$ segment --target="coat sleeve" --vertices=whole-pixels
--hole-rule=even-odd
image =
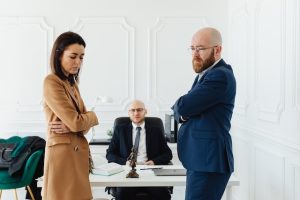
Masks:
[[[78,113],[73,103],[68,96],[62,82],[61,82],[54,76],[48,76],[44,82],[44,98],[45,102],[54,113],[63,123],[69,127],[72,132],[86,131],[91,127],[98,124],[98,120],[96,114],[93,112],[89,111],[82,113]]]
[[[180,97],[173,106],[174,114],[177,120],[181,116],[189,118],[194,116],[201,115],[205,110],[210,108],[223,101],[226,97],[228,82],[228,78],[224,71],[215,69],[213,73],[208,73],[202,83],[198,84],[191,90],[186,94]]]

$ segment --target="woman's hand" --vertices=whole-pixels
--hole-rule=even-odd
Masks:
[[[48,125],[49,128],[52,133],[61,134],[69,133],[70,131],[70,129],[61,121],[52,121],[54,122],[50,122]]]

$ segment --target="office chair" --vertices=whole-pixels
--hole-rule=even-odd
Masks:
[[[152,127],[158,127],[163,134],[164,132],[164,127],[163,123],[161,119],[157,117],[145,117],[145,123],[147,123],[147,126]],[[123,124],[127,124],[131,122],[130,118],[128,117],[119,117],[114,120],[113,131],[117,125],[118,126],[119,126]],[[112,200],[115,199],[117,191],[116,187],[106,187],[105,190],[107,193],[113,196]],[[150,198],[147,193],[139,192],[141,193],[136,194],[136,199],[134,200],[150,200]],[[169,187],[167,187],[170,194],[173,194],[173,187],[171,186]],[[169,164],[172,164],[171,160]]]
[[[147,124],[148,125],[152,127],[159,127],[164,134],[164,128],[163,123],[161,119],[157,117],[145,117],[145,121]],[[120,117],[116,118],[114,122],[113,129],[117,126],[115,125],[120,125],[130,123],[131,121],[129,117]]]
[[[44,150],[37,150],[29,156],[23,169],[23,170],[22,174],[15,176],[10,176],[8,170],[9,169],[0,169],[0,200],[1,200],[2,190],[13,189],[14,189],[14,192],[15,200],[18,200],[16,189],[19,188],[23,187],[27,187],[28,190],[32,199],[33,200],[35,200],[34,196],[30,187],[29,186],[33,180],[34,175],[39,161],[44,152]],[[5,140],[0,138],[1,142],[11,143],[18,142],[22,139],[19,137],[15,136]]]

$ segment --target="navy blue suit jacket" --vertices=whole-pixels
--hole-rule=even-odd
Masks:
[[[126,163],[128,156],[130,155],[133,144],[132,140],[132,126],[131,122],[127,124],[117,125],[114,129],[113,137],[107,150],[106,159],[107,157],[108,162],[115,162],[122,165]],[[169,163],[172,158],[172,152],[168,146],[165,138],[161,128],[157,127],[148,127],[146,119],[145,123],[146,137],[146,149],[148,160],[152,160],[157,165],[165,165]]]
[[[236,92],[236,81],[231,66],[225,63],[222,58],[215,66],[204,74],[199,81],[195,80],[192,88],[189,92],[178,99],[172,108],[174,111],[174,115],[177,122],[181,122],[180,117],[187,119],[180,127],[178,134],[178,156],[184,167],[189,170],[208,172],[222,172],[220,173],[231,172],[234,170],[234,161],[232,151],[232,140],[229,132],[231,125],[230,120],[231,120]]]

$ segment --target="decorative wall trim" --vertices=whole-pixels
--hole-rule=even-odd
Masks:
[[[248,127],[237,126],[235,124],[232,128],[232,132],[233,144],[239,141],[241,141],[249,144],[249,149],[252,153],[250,158],[249,156],[249,163],[245,163],[247,166],[250,162],[249,180],[249,195],[250,195],[248,199],[255,199],[255,195],[254,187],[257,182],[252,174],[256,174],[255,165],[256,160],[255,155],[257,151],[257,147],[266,151],[272,151],[272,153],[284,159],[284,180],[284,199],[292,199],[297,200],[295,198],[291,198],[292,193],[295,194],[295,191],[299,191],[295,188],[295,174],[292,169],[296,166],[299,167],[300,162],[299,158],[300,154],[300,146],[295,144],[289,143],[285,141],[278,139],[272,138],[268,136],[270,134],[263,132],[261,134],[259,130],[251,129]],[[239,151],[241,150],[234,145],[234,151]],[[240,169],[236,168],[236,172]],[[241,181],[243,181],[240,176]],[[297,195],[300,195],[298,192]]]
[[[242,137],[236,136],[232,136],[233,140],[234,166],[235,170],[233,174],[236,177],[240,180],[242,184],[239,186],[238,190],[232,190],[234,191],[232,200],[233,199],[235,199],[234,196],[236,196],[236,198],[236,200],[239,195],[243,194],[243,197],[247,196],[246,200],[247,199],[251,199],[251,196],[253,192],[250,192],[250,186],[251,180],[253,176],[249,171],[253,169],[250,164],[252,164],[254,160],[254,149],[253,144],[251,140]],[[243,198],[239,197],[239,199],[246,199],[244,198]],[[244,179],[246,178],[247,180]]]
[[[95,111],[101,111],[105,110],[116,111],[124,111],[128,103],[133,99],[134,99],[136,87],[135,84],[135,68],[134,64],[135,52],[135,28],[128,24],[125,17],[78,17],[75,23],[70,29],[77,32],[81,32],[84,28],[85,25],[89,24],[89,25],[93,24],[96,26],[103,24],[110,24],[119,26],[121,30],[126,32],[127,36],[128,50],[128,63],[123,66],[127,68],[127,74],[123,77],[128,77],[127,82],[126,88],[128,93],[123,99],[109,103],[102,104],[99,102],[96,106]],[[88,106],[94,106],[93,104]],[[96,94],[95,100],[97,96]]]
[[[300,183],[300,180],[297,180],[296,177],[300,178],[300,167],[299,163],[297,166],[297,164],[293,164],[292,180],[293,184],[292,192],[291,196],[292,194],[292,199],[294,200],[298,200],[300,195],[299,189],[298,189],[297,184],[297,182],[299,187]],[[297,175],[299,176],[296,176]],[[298,194],[297,192],[298,191]]]
[[[147,98],[154,103],[157,107],[159,111],[169,111],[170,109],[170,105],[163,101],[161,97],[160,98],[158,94],[157,83],[158,70],[157,61],[157,48],[158,40],[157,38],[160,33],[164,30],[164,28],[171,24],[189,24],[193,25],[197,24],[198,26],[199,27],[207,25],[206,21],[204,17],[200,18],[184,18],[172,17],[174,18],[159,17],[157,20],[156,24],[152,27],[148,28],[148,33],[149,37],[148,42],[148,50],[149,54],[148,59],[148,71],[147,69],[148,78],[147,82],[148,84],[147,89],[148,87],[148,96]]]
[[[258,93],[259,89],[258,84],[259,62],[257,58],[259,57],[258,53],[259,52],[255,51],[255,98],[257,104],[256,106],[258,110],[258,118],[262,120],[268,121],[270,122],[279,123],[281,115],[284,109],[285,101],[285,70],[286,66],[285,57],[285,52],[286,32],[285,15],[284,15],[286,8],[285,2],[282,0],[280,0],[281,4],[281,19],[279,25],[281,32],[281,38],[280,47],[281,51],[280,64],[280,79],[279,98],[277,104],[275,108],[266,108],[266,105],[261,105],[258,101]],[[260,41],[259,30],[260,19],[259,15],[263,13],[262,4],[268,0],[263,0],[258,2],[255,12],[255,45],[254,49],[258,49],[258,45]],[[272,1],[269,2],[272,3]]]
[[[46,35],[45,46],[48,48],[44,50],[45,57],[48,59],[44,61],[44,67],[45,65],[44,71],[45,69],[45,75],[48,74],[49,70],[49,64],[51,49],[53,41],[53,35],[54,29],[52,26],[48,25],[45,18],[43,17],[24,17],[20,18],[20,23],[23,24],[30,25],[30,24],[34,25],[38,25],[40,27],[41,31],[45,33]]]
[[[237,67],[242,69],[238,72],[242,72],[246,78],[243,84],[239,83],[237,84],[246,86],[242,88],[246,93],[242,98],[241,102],[236,101],[234,112],[241,115],[245,115],[248,108],[250,104],[250,85],[249,87],[250,80],[250,76],[249,78],[250,72],[250,54],[249,50],[250,42],[249,37],[250,39],[249,20],[249,14],[247,8],[245,4],[241,7],[232,12],[230,17],[229,28],[230,31],[229,36],[229,41],[230,47],[229,51],[232,58],[229,59],[233,62],[233,59],[240,59],[240,62],[234,64],[238,64],[242,65]],[[244,45],[236,41],[237,37],[232,33],[236,33],[240,35],[238,38],[249,38],[245,39],[246,43],[246,46],[237,46],[240,45]],[[238,95],[238,90],[237,93]]]
[[[44,17],[0,17],[0,22],[1,26],[11,26],[13,25],[21,28],[23,26],[31,26],[29,25],[37,26],[40,30],[45,36],[45,44],[43,45],[47,48],[45,48],[43,53],[45,58],[44,63],[42,67],[44,67],[44,73],[45,77],[48,73],[48,70],[50,54],[51,51],[50,46],[52,45],[53,39],[53,27],[47,24],[47,23]],[[17,111],[25,111],[32,112],[41,111],[41,99],[36,99],[36,101],[30,104],[22,102],[21,98],[16,102],[17,104]]]
[[[34,119],[26,120],[16,120],[12,122],[5,124],[5,128],[1,127],[1,137],[3,137],[6,135],[11,135],[9,136],[16,135],[21,136],[21,137],[25,135],[37,135],[44,138],[46,137],[47,125],[47,121],[43,119],[38,120]],[[101,120],[101,125],[95,127],[95,138],[103,138],[107,137],[106,132],[107,130],[112,128],[112,123],[113,125],[114,120]],[[91,134],[92,130],[91,128],[88,134]]]
[[[271,135],[270,132],[257,128],[250,127],[246,125],[240,125],[236,123],[237,124],[232,124],[232,130],[231,128],[232,137],[235,138],[235,137],[244,139],[255,142],[258,142],[275,146],[277,146],[286,150],[300,154],[300,145],[294,142],[294,143],[284,140],[281,138],[274,137],[274,135]]]
[[[276,177],[280,177],[282,180],[283,181],[279,183],[277,182],[275,183],[280,184],[281,188],[281,197],[280,199],[284,200],[285,179],[285,164],[286,160],[284,156],[278,153],[275,153],[266,147],[262,145],[259,145],[255,144],[254,146],[255,150],[254,159],[254,169],[253,167],[254,174],[253,172],[254,178],[254,183],[258,184],[260,182],[256,180],[257,177],[261,177],[257,174],[261,169],[264,173],[265,172],[271,169],[265,168],[257,169],[256,166],[257,168],[256,164],[264,164],[260,162],[259,163],[257,162],[258,158],[258,156],[261,156],[263,151],[264,152],[267,154],[272,155],[273,155],[276,160],[278,159],[280,163],[280,166],[276,165],[276,167],[280,167],[281,169],[281,171],[277,171]],[[257,194],[256,188],[259,186],[254,185],[254,191],[253,189],[254,199],[256,196],[256,192]],[[271,191],[269,191],[264,191],[264,193],[267,193]]]
[[[28,103],[26,104],[21,104],[20,101],[17,101],[17,103],[16,108],[17,112],[32,112],[34,113],[39,112],[43,112],[43,101],[42,99],[39,101],[37,101],[33,103],[29,104]]]
[[[10,122],[7,123],[4,130],[1,130],[5,133],[12,135],[20,135],[18,136],[27,135],[38,135],[42,137],[45,137],[46,133],[45,135],[47,129],[46,122],[43,117],[43,119],[39,120],[29,119],[31,120],[17,120]]]
[[[296,108],[298,112],[299,116],[300,114],[300,56],[299,58],[300,52],[300,37],[299,39],[300,29],[299,25],[300,23],[300,2],[297,0],[295,0],[295,21],[294,25],[295,31],[294,39],[295,43],[295,55],[294,53],[295,61],[295,76],[296,84],[295,91],[296,97],[295,95]]]

